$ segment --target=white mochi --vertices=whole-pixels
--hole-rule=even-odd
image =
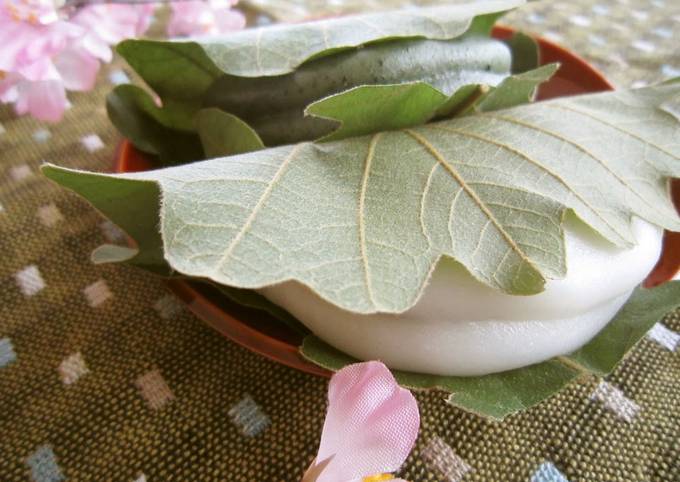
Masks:
[[[347,312],[323,300],[306,287],[296,282],[287,282],[259,290],[264,296],[289,311],[319,337],[331,345],[361,360],[379,359],[394,369],[445,375],[473,376],[508,370],[540,362],[552,357],[569,353],[584,345],[605,326],[652,269],[660,255],[662,240],[662,229],[636,218],[632,219],[637,245],[630,249],[616,249],[576,218],[569,217],[565,222],[567,265],[566,279],[547,281],[544,292],[531,296],[514,296],[501,293],[478,282],[459,264],[449,259],[440,260],[422,297],[414,307],[403,313],[363,315]]]

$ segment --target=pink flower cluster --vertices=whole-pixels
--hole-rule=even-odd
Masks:
[[[125,38],[139,35],[147,28],[152,6],[104,5],[93,5],[82,8],[69,18],[64,15],[55,3],[49,0],[0,0],[0,77],[0,101],[14,104],[18,114],[29,113],[39,119],[49,121],[59,121],[68,105],[66,90],[83,91],[91,89],[94,85],[100,61],[110,62],[112,56],[111,45]]]
[[[13,104],[18,114],[29,114],[41,120],[54,122],[60,120],[69,104],[65,91],[86,91],[93,88],[101,62],[109,62],[112,57],[111,47],[122,40],[139,36],[146,31],[157,6],[151,3],[131,4],[87,4],[75,9],[64,8],[64,0],[0,0],[0,102]],[[202,1],[173,2],[171,6],[173,12],[168,30],[170,36],[211,34],[242,28],[245,23],[242,14],[230,10],[236,0],[210,0]]]

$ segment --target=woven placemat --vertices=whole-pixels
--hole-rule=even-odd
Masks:
[[[189,313],[156,277],[122,266],[93,266],[89,260],[90,251],[103,242],[120,240],[120,232],[82,201],[42,178],[37,167],[45,161],[76,168],[103,170],[110,168],[119,138],[105,117],[104,97],[113,84],[133,75],[119,60],[102,70],[96,91],[70,96],[73,106],[60,124],[50,125],[14,116],[8,108],[0,109],[0,481],[296,481],[314,456],[323,423],[327,381],[275,364],[225,340]],[[422,419],[420,439],[399,475],[413,481],[679,481],[680,475],[680,360],[677,351],[680,317],[676,313],[659,323],[626,361],[605,381],[591,380],[576,384],[531,410],[495,424],[444,404],[442,393],[417,393]],[[509,16],[504,22],[540,33],[584,55],[619,86],[641,85],[680,74],[680,2],[673,0],[580,0],[569,2],[539,2]],[[283,21],[371,8],[371,2],[251,1]]]

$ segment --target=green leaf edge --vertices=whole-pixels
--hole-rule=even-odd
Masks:
[[[559,68],[559,64],[554,63],[544,65],[532,70],[511,75],[494,88],[483,84],[467,84],[457,89],[452,95],[448,96],[426,82],[414,82],[398,84],[384,84],[357,86],[314,102],[306,107],[305,115],[337,122],[339,126],[330,133],[312,142],[329,142],[390,130],[394,130],[421,125],[434,119],[454,117],[472,112],[484,112],[512,107],[532,101],[537,87],[551,78]],[[380,104],[360,101],[362,96],[381,100]],[[344,110],[349,111],[349,115],[342,116]]]
[[[162,108],[156,105],[149,92],[133,84],[123,84],[113,89],[106,98],[106,107],[109,119],[123,136],[128,139],[140,150],[155,157],[164,165],[176,165],[204,158],[202,147],[197,134],[188,129],[188,121],[187,105],[171,103]]]
[[[54,182],[80,195],[95,209],[108,218],[126,232],[135,247],[104,244],[95,249],[91,255],[91,260],[96,264],[123,262],[165,277],[182,278],[175,273],[164,259],[160,232],[156,230],[149,230],[147,226],[155,226],[158,221],[160,205],[160,188],[156,182],[115,178],[114,186],[124,192],[129,202],[130,209],[122,211],[115,209],[119,197],[109,196],[106,191],[101,189],[97,181],[110,178],[102,174],[65,169],[51,164],[45,164],[41,166],[41,173]],[[234,302],[244,306],[266,312],[301,335],[305,335],[310,332],[296,319],[286,311],[252,290],[214,285],[226,296]],[[89,199],[96,199],[96,203]]]
[[[512,64],[511,69],[512,73],[523,73],[534,69],[540,66],[540,50],[537,42],[532,36],[527,34],[522,31],[516,31],[512,36],[504,41],[510,49],[512,56]]]
[[[196,129],[202,144],[205,155],[209,158],[222,157],[255,151],[266,147],[255,130],[240,118],[217,108],[206,108],[198,111],[195,118]]]

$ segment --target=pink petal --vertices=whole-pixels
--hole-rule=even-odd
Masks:
[[[83,91],[90,90],[94,87],[99,68],[99,64],[98,60],[83,49],[69,49],[60,53],[55,59],[55,65],[60,74],[66,89],[70,90]]]
[[[0,70],[11,72],[27,67],[34,63],[48,60],[67,45],[66,44],[82,32],[82,28],[61,21],[48,25],[34,25],[24,22],[18,22],[3,14],[0,9],[0,66]]]
[[[239,30],[245,27],[246,21],[245,16],[240,12],[226,9],[218,12],[216,15],[216,26],[219,33]]]
[[[0,70],[7,72],[14,71],[17,66],[20,65],[20,57],[25,49],[28,42],[34,41],[33,31],[24,28],[20,23],[15,22],[4,16],[0,16],[0,44],[2,47],[0,50]]]
[[[214,16],[210,5],[206,2],[199,0],[191,1],[175,1],[170,4],[172,12],[167,28],[167,34],[172,37],[181,36],[203,35],[209,33],[214,24]]]
[[[14,71],[27,80],[32,81],[58,80],[60,76],[50,57],[45,57],[31,63],[15,68]]]
[[[97,36],[90,33],[83,38],[80,45],[92,56],[97,58],[104,62],[108,63],[112,60],[113,54],[109,44]]]
[[[22,81],[17,84],[18,91],[15,106],[16,112],[21,115],[27,113],[40,120],[55,122],[61,119],[65,110],[69,106],[64,87],[59,81],[40,81],[36,82]]]
[[[149,27],[154,17],[154,13],[158,5],[151,3],[144,3],[135,7],[138,9],[138,17],[137,22],[135,26],[135,36],[141,36]]]
[[[70,20],[74,24],[84,28],[86,32],[81,41],[84,48],[91,54],[106,62],[110,62],[112,54],[109,46],[117,43],[127,38],[132,38],[141,34],[148,26],[156,6],[152,4],[138,5],[108,4],[95,4],[81,8]]]
[[[245,24],[245,18],[242,14],[230,9],[236,2],[229,0],[211,0],[207,1],[197,0],[171,2],[172,15],[168,24],[167,32],[170,37],[181,36],[197,36],[218,34],[243,28]]]
[[[7,103],[13,103],[16,101],[18,94],[17,84],[20,80],[18,75],[10,73],[6,75],[0,82],[0,102]]]
[[[335,373],[329,384],[329,406],[321,438],[317,460],[322,464],[328,457],[333,457],[318,478],[317,482],[332,482],[347,481],[381,473],[397,471],[408,455],[416,439],[419,428],[419,414],[416,401],[409,391],[398,386],[393,376],[384,364],[374,361],[350,365]]]

